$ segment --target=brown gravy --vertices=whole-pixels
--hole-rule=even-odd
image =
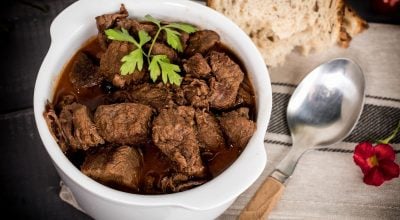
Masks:
[[[56,107],[64,95],[72,95],[76,97],[78,102],[87,106],[93,113],[98,106],[104,104],[105,100],[109,94],[105,93],[101,86],[96,86],[89,88],[82,88],[77,91],[70,81],[69,75],[76,57],[75,54],[62,71],[60,78],[55,90],[55,94],[52,102]],[[241,149],[237,147],[222,148],[214,154],[202,153],[202,160],[208,171],[207,181],[217,176],[230,166],[238,157],[241,153]],[[171,165],[169,161],[156,146],[152,142],[150,137],[149,142],[145,145],[139,147],[143,155],[143,162],[142,177],[149,174],[150,173],[160,176],[171,171]],[[77,53],[81,51],[89,55],[95,59],[102,51],[96,38],[90,38]],[[232,51],[222,44],[218,44],[212,49],[224,52],[232,59],[239,64],[243,72],[246,73],[243,63],[240,60]],[[75,166],[79,169],[84,160],[85,152],[81,151],[76,152],[67,152],[67,156]],[[255,106],[245,106],[250,108],[250,119],[255,120]],[[145,194],[158,194],[158,192],[147,191],[141,188],[141,191],[134,193]],[[247,73],[244,81],[251,90],[251,94],[255,94],[254,93],[247,75]],[[213,111],[217,116],[221,113],[217,111]],[[144,180],[142,179],[142,186]],[[123,189],[121,190],[128,191]]]

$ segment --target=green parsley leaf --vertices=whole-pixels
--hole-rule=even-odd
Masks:
[[[138,34],[139,36],[139,45],[142,46],[151,40],[151,38],[147,32],[142,30],[140,30]]]
[[[121,30],[115,29],[109,29],[105,30],[105,33],[109,39],[119,41],[124,41],[132,43],[138,48],[134,50],[127,55],[124,56],[121,60],[123,63],[120,68],[120,75],[126,75],[130,74],[134,72],[136,68],[140,71],[142,70],[144,62],[143,57],[143,51],[141,47],[152,39],[146,32],[142,30],[138,32],[139,38],[139,43],[132,37],[126,29],[121,28]]]
[[[165,26],[167,27],[171,27],[177,29],[178,29],[185,32],[191,34],[189,33],[193,33],[197,31],[197,28],[194,26],[189,24],[183,23],[172,23]]]
[[[144,61],[143,60],[143,53],[141,48],[138,48],[122,58],[121,60],[123,63],[120,68],[120,71],[121,75],[126,75],[130,74],[134,72],[136,68],[140,71],[142,70]]]
[[[180,52],[184,51],[183,50],[183,49],[179,35],[182,35],[178,32],[168,28],[164,28],[165,32],[166,32],[167,42],[172,48]]]
[[[172,84],[178,85],[179,87],[180,83],[181,85],[182,77],[177,73],[180,72],[180,68],[178,65],[172,64],[171,64],[169,60],[166,56],[158,61],[161,68],[163,82],[166,83],[167,83],[167,79]]]
[[[155,82],[160,74],[161,74],[161,71],[159,66],[158,61],[159,60],[165,56],[166,57],[165,55],[156,55],[154,56],[153,56],[151,61],[149,65],[150,75],[151,78],[153,82]]]
[[[162,80],[165,84],[169,81],[172,84],[178,85],[179,87],[180,83],[181,85],[182,77],[177,73],[181,71],[179,66],[174,64],[171,64],[169,60],[166,55],[157,55],[153,57],[149,67],[150,73],[150,75],[153,81],[156,81],[161,72]]]
[[[155,18],[150,15],[146,15],[144,19],[159,26],[156,35],[152,38],[145,30],[140,30],[138,33],[138,38],[139,42],[135,40],[135,38],[131,36],[127,30],[123,28],[119,29],[109,29],[105,30],[106,37],[112,40],[129,42],[135,45],[136,49],[132,51],[121,59],[122,64],[120,70],[120,75],[127,75],[133,73],[137,68],[140,72],[143,68],[144,63],[143,54],[147,57],[147,61],[149,66],[148,69],[150,72],[150,78],[155,82],[161,74],[162,82],[166,83],[168,82],[179,86],[182,82],[182,78],[178,73],[181,71],[179,66],[171,63],[166,55],[159,55],[151,56],[151,51],[160,33],[164,30],[166,34],[167,44],[179,52],[183,52],[183,48],[180,37],[181,33],[177,31],[182,31],[190,34],[198,30],[196,27],[189,24],[179,23],[161,24],[161,21]],[[150,48],[146,54],[141,47],[150,41],[152,41]]]
[[[123,28],[120,29],[122,30],[114,29],[109,29],[105,30],[105,34],[107,35],[108,39],[119,41],[124,41],[132,43],[138,46],[138,44],[135,39],[131,36],[127,30]]]
[[[161,21],[155,18],[148,14],[145,16],[145,20],[149,21],[155,24],[159,27],[161,26]]]

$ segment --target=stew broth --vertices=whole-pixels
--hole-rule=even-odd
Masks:
[[[69,78],[69,73],[77,56],[75,54],[65,67],[62,72],[55,90],[55,94],[52,102],[56,107],[65,95],[72,95],[76,98],[77,102],[87,106],[90,110],[92,114],[99,105],[105,104],[105,100],[113,93],[104,90],[104,84],[95,86],[88,88],[82,88],[76,89],[72,84]],[[230,147],[221,148],[215,153],[204,152],[200,155],[207,170],[207,175],[206,179],[209,180],[217,176],[230,166],[238,157],[241,153],[242,149],[238,147],[228,146]],[[139,146],[141,152],[143,156],[143,160],[142,177],[150,174],[156,177],[171,172],[171,163],[165,155],[154,145],[150,136],[147,144]],[[97,62],[99,62],[99,54],[103,53],[96,38],[90,38],[79,51],[86,53]],[[84,160],[85,152],[81,150],[73,152],[68,150],[67,156],[79,170]],[[236,55],[223,44],[219,43],[213,49],[217,51],[221,51],[227,54],[233,60],[240,65],[243,72],[246,73],[244,66]],[[244,106],[250,108],[249,116],[251,120],[255,121],[256,117],[255,106]],[[134,193],[144,194],[157,194],[162,192],[153,191],[146,189],[142,189]],[[251,89],[250,93],[254,95],[248,76],[245,73],[245,78],[243,82],[247,87]],[[212,110],[214,114],[218,116],[222,113],[216,110]],[[57,115],[61,111],[56,108]],[[144,186],[143,177],[141,186]],[[126,188],[120,190],[129,191]]]

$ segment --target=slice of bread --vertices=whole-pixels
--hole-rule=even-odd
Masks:
[[[337,43],[342,46],[346,47],[353,36],[361,31],[366,27],[365,22],[352,10],[345,5],[343,0],[207,0],[207,5],[228,17],[241,27],[251,38],[258,47],[263,56],[266,63],[270,66],[276,66],[283,63],[286,56],[295,49],[305,55],[309,54],[312,51],[321,51]]]
[[[358,15],[351,7],[347,6],[345,8],[343,20],[341,30],[342,30],[338,43],[341,46],[347,48],[349,45],[350,41],[355,35],[360,33],[367,28],[368,28],[368,26],[367,22],[360,17]]]

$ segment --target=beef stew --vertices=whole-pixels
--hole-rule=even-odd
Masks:
[[[159,32],[156,24],[130,17],[122,4],[119,12],[96,17],[98,35],[91,39],[76,53],[63,70],[55,91],[54,99],[48,102],[44,114],[50,130],[62,150],[75,166],[88,176],[101,183],[116,189],[137,194],[158,194],[180,192],[200,185],[216,177],[233,163],[244,149],[255,130],[255,103],[254,92],[245,70],[238,57],[221,42],[218,34],[211,30],[197,30],[191,33],[175,29],[182,48],[176,49],[168,43],[168,31]],[[144,57],[148,53],[149,57],[164,56],[159,63],[160,67],[168,62],[181,70],[179,81],[164,81],[163,74],[156,77],[150,71],[151,62],[143,64],[141,71],[137,66],[130,74],[122,74],[123,58],[140,48],[135,44],[110,39],[106,32],[112,29],[127,33],[139,40],[144,31],[155,41],[141,44]],[[168,26],[171,22],[163,21],[159,23]]]

